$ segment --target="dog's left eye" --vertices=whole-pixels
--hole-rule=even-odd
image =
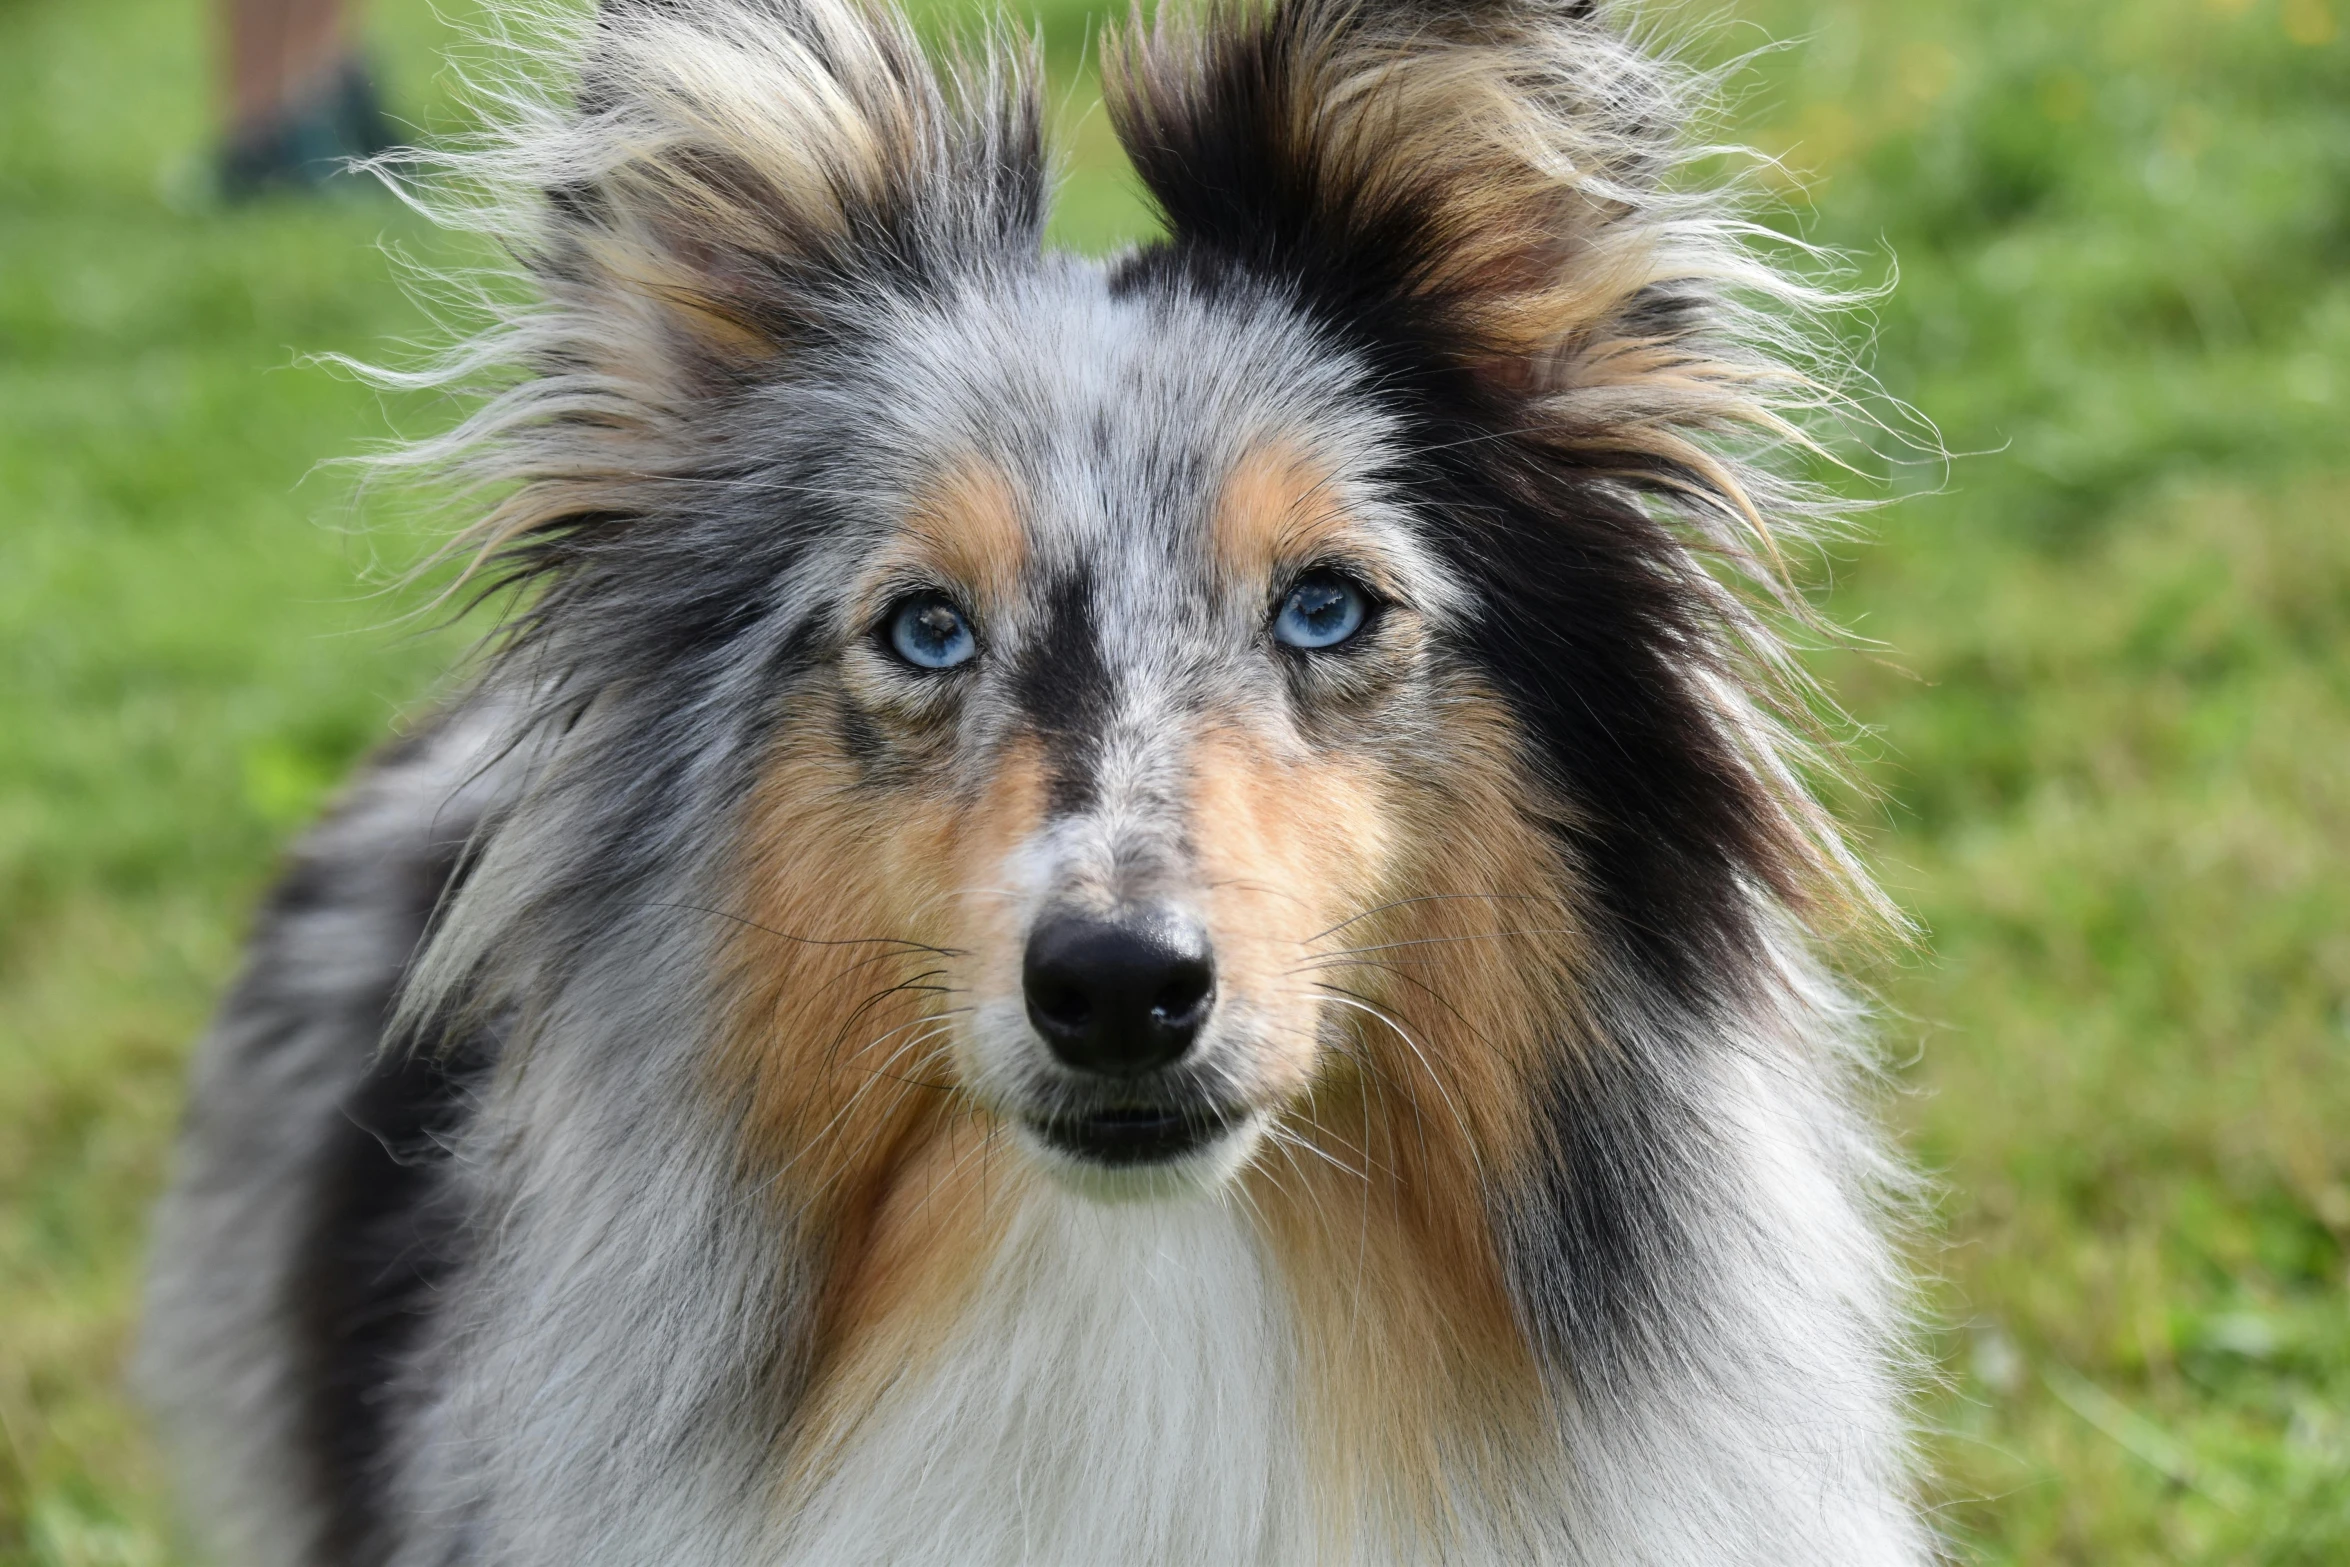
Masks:
[[[887,641],[892,650],[907,663],[926,670],[947,670],[968,662],[977,653],[977,637],[963,612],[942,594],[931,592],[911,595],[897,606],[887,624]]]
[[[1339,573],[1325,570],[1309,573],[1292,587],[1275,616],[1273,631],[1276,640],[1289,647],[1308,650],[1325,649],[1339,645],[1358,634],[1368,617],[1369,603],[1363,591]]]

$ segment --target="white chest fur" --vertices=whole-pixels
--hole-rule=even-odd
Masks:
[[[991,1263],[974,1305],[928,1363],[890,1389],[796,1521],[785,1560],[810,1567],[1034,1564],[1283,1563],[1311,1557],[1301,1539],[1293,1329],[1284,1295],[1244,1214],[1222,1202],[1100,1204],[1047,1187],[1028,1198]]]

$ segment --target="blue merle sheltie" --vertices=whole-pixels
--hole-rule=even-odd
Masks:
[[[749,1567],[753,1564],[1912,1564],[1936,1552],[1911,1490],[1904,1277],[1886,1237],[1904,1180],[1871,1128],[1856,1010],[1815,950],[1880,907],[1809,786],[1821,731],[1780,632],[1804,608],[1785,559],[1821,510],[1790,474],[1823,396],[1805,290],[1700,169],[1699,76],[1643,44],[1636,18],[1584,0],[1238,0],[1129,26],[1105,57],[1110,120],[1164,221],[1164,237],[1101,263],[1051,251],[1035,60],[998,40],[934,65],[903,19],[856,0],[612,0],[564,32],[561,84],[522,91],[464,187],[528,281],[433,377],[503,373],[464,425],[425,451],[491,488],[467,549],[519,605],[462,692],[374,760],[291,858],[199,1062],[177,1181],[162,1211],[143,1369],[225,1567]]]

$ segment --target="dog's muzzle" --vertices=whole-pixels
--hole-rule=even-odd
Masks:
[[[1175,1070],[1192,1054],[1217,1004],[1215,966],[1209,935],[1196,919],[1168,905],[1145,905],[1103,914],[1067,909],[1048,911],[1032,928],[1025,950],[1022,979],[1027,1018],[1058,1061],[1080,1078],[1075,1097],[1091,1107],[1034,1122],[1037,1134],[1057,1150],[1088,1162],[1115,1167],[1170,1162],[1208,1145],[1229,1129],[1236,1115],[1202,1097],[1198,1084]]]

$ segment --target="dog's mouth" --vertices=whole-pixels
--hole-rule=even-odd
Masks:
[[[1114,1108],[1033,1123],[1038,1136],[1056,1151],[1091,1164],[1114,1169],[1172,1163],[1211,1145],[1224,1136],[1242,1116],[1241,1111],[1210,1105],[1183,1107],[1146,1107]]]

